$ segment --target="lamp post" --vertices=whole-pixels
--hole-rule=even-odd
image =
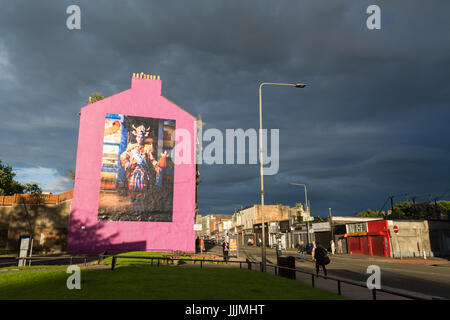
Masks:
[[[308,213],[308,202],[307,191],[306,184],[290,183],[288,184],[298,186],[304,186],[305,194],[305,208],[307,209],[305,209]]]
[[[261,83],[259,87],[259,115],[260,125],[259,136],[260,158],[260,168],[261,190],[261,211],[262,233],[262,256],[261,271],[265,272],[266,268],[265,269],[266,261],[265,235],[264,202],[264,192],[263,171],[263,151],[262,147],[263,143],[262,128],[262,87],[265,85],[284,86],[288,86],[298,88],[302,88],[306,87],[306,84],[302,84],[298,83],[297,84],[277,83]]]

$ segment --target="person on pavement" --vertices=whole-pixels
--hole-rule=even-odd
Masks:
[[[224,241],[222,246],[223,248],[223,253],[224,261],[228,261],[229,245],[229,244]]]
[[[327,255],[327,250],[323,247],[320,245],[318,245],[315,250],[316,271],[316,275],[320,274],[319,273],[319,267],[322,266],[324,273],[325,276],[327,276],[327,271],[325,265],[329,263],[330,261],[328,256]]]
[[[282,254],[282,248],[281,241],[278,241],[277,250],[277,256],[281,256]]]
[[[332,240],[330,241],[331,247],[331,252],[333,256],[335,253],[335,245],[334,240]]]
[[[303,241],[301,241],[299,245],[298,250],[300,258],[300,261],[303,262],[305,261],[305,254],[306,248]]]
[[[200,240],[198,236],[195,241],[195,249],[196,253],[199,253],[200,251]]]
[[[312,256],[312,261],[315,261],[315,254],[316,244],[314,240],[312,243],[312,245],[313,245],[311,254]]]
[[[338,241],[338,248],[337,252],[338,254],[342,254],[343,252],[343,248],[342,241],[340,238]]]

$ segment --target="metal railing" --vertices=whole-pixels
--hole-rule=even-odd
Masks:
[[[311,283],[312,287],[315,287],[315,278],[322,278],[328,280],[336,281],[337,287],[337,293],[342,296],[342,283],[364,288],[371,291],[372,297],[373,300],[377,300],[377,292],[381,292],[405,298],[415,300],[448,300],[442,297],[432,296],[427,296],[425,295],[421,296],[409,293],[405,293],[394,290],[382,288],[378,289],[369,289],[366,285],[359,282],[347,279],[338,278],[330,276],[318,275],[312,272],[302,270],[295,268],[283,267],[278,265],[270,264],[266,264],[266,266],[273,267],[275,268],[275,275],[279,275],[279,269],[289,270],[296,272],[293,274],[300,273],[307,274],[311,276]]]
[[[294,276],[298,273],[307,274],[311,276],[311,283],[312,287],[316,287],[315,278],[319,277],[327,280],[336,281],[338,294],[342,296],[342,285],[343,283],[363,288],[369,290],[372,296],[372,300],[377,300],[377,292],[381,292],[404,298],[415,300],[448,300],[441,297],[423,295],[423,296],[407,293],[405,293],[394,290],[382,288],[378,289],[369,289],[367,286],[356,281],[328,276],[318,275],[314,273],[294,268],[285,267],[266,263],[266,267],[273,267],[275,275],[278,276],[280,269],[294,271]],[[151,264],[153,267],[153,261],[157,259],[157,266],[160,267],[160,260],[164,260],[168,265],[171,260],[173,262],[178,260],[187,261],[200,262],[200,268],[203,268],[203,263],[222,263],[239,264],[239,268],[242,269],[243,264],[247,264],[248,270],[253,270],[253,264],[259,265],[259,270],[262,271],[262,263],[253,261],[234,261],[230,260],[226,261],[222,260],[181,258],[157,257],[127,256],[109,255],[104,257],[112,257],[111,270],[115,269],[118,259],[140,259],[151,260]],[[292,279],[296,281],[296,276]]]
[[[38,256],[34,257],[15,257],[16,262],[21,261],[23,262],[23,266],[26,266],[27,262],[29,263],[28,266],[31,266],[32,262],[52,261],[63,260],[69,260],[69,264],[72,265],[74,260],[80,259],[82,260],[84,265],[87,266],[87,259],[90,257],[86,255],[81,255],[83,256],[72,256],[52,257],[40,257]]]
[[[315,288],[316,284],[315,279],[320,278],[330,281],[336,281],[336,287],[338,295],[342,295],[342,284],[346,284],[363,288],[370,291],[373,300],[377,300],[377,293],[381,292],[404,298],[415,300],[448,300],[442,297],[423,295],[417,295],[409,293],[405,293],[390,289],[383,288],[377,289],[369,289],[366,285],[356,281],[329,276],[320,275],[296,268],[292,268],[281,266],[274,264],[266,263],[266,273],[269,267],[274,268],[274,274],[279,277],[281,269],[286,270],[293,271],[293,280],[296,280],[298,273],[306,274],[311,276],[311,286]],[[225,264],[239,264],[240,270],[246,265],[248,270],[254,270],[253,265],[259,266],[258,270],[262,272],[262,262],[246,260],[246,261],[207,259],[208,258],[199,259],[183,257],[180,258],[166,257],[124,256],[116,255],[98,255],[98,265],[106,258],[111,257],[111,270],[115,269],[119,259],[127,259],[150,260],[153,267],[155,259],[157,268],[163,263],[174,265],[176,261],[199,263],[201,269],[206,264],[210,263]],[[44,261],[69,260],[71,265],[75,259],[82,259],[86,267],[89,255],[81,256],[46,257],[15,257],[16,261],[21,260],[26,264],[27,261],[32,262]]]

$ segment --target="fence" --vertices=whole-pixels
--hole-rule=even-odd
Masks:
[[[295,275],[298,273],[306,274],[311,276],[311,283],[312,287],[316,287],[315,282],[315,277],[319,277],[331,281],[336,281],[336,289],[338,294],[342,296],[342,283],[366,289],[371,291],[372,300],[377,300],[377,292],[381,292],[400,297],[415,300],[447,300],[443,298],[432,296],[421,296],[399,292],[397,291],[383,288],[379,289],[368,289],[366,285],[351,280],[319,275],[295,268],[282,267],[277,265],[270,264],[266,264],[266,272],[268,267],[274,268],[274,275],[279,275],[281,269],[293,271]],[[144,259],[151,260],[151,264],[153,267],[153,261],[157,259],[157,266],[160,267],[160,259],[168,265],[171,260],[173,265],[176,260],[199,262],[200,268],[203,268],[204,264],[209,263],[222,263],[239,264],[239,268],[242,269],[243,264],[246,264],[248,269],[254,270],[253,265],[259,265],[258,269],[262,272],[262,262],[242,261],[207,260],[183,258],[155,257],[129,256],[105,255],[99,255],[99,261],[105,257],[112,257],[111,270],[115,269],[118,259]],[[294,276],[294,280],[296,280],[296,276]]]
[[[165,257],[122,256],[114,255],[99,255],[90,257],[86,255],[82,256],[47,257],[31,257],[15,258],[17,261],[22,260],[24,266],[28,261],[30,266],[32,261],[36,262],[61,260],[65,260],[71,264],[76,260],[83,260],[85,267],[89,258],[91,262],[98,259],[98,265],[105,258],[112,257],[111,270],[115,270],[118,259],[135,259],[150,260],[152,267],[156,259],[156,266],[158,267],[165,262],[166,265],[173,264],[177,261],[188,261],[198,263],[200,268],[204,268],[208,263],[227,264],[238,264],[241,270],[243,266],[250,270],[255,270],[254,266],[257,266],[256,270],[263,272],[261,262],[249,261],[231,261],[207,259],[194,259],[185,257],[181,258]],[[384,293],[395,296],[413,300],[448,300],[440,297],[430,296],[425,295],[421,296],[384,288],[378,289],[368,289],[367,286],[356,281],[328,276],[316,275],[315,273],[302,270],[295,268],[290,268],[272,264],[266,264],[266,273],[267,267],[272,268],[276,276],[280,275],[280,269],[294,271],[295,275],[293,279],[296,280],[297,272],[311,277],[311,286],[316,288],[316,278],[322,278],[328,281],[336,281],[336,293],[342,296],[342,284],[346,284],[362,288],[370,291],[373,300],[377,300],[377,293]]]
[[[51,257],[41,257],[37,256],[33,257],[14,257],[15,263],[12,262],[0,263],[0,267],[6,267],[17,266],[17,262],[22,261],[22,266],[26,266],[26,265],[30,266],[36,262],[42,262],[57,261],[64,262],[64,261],[70,265],[77,262],[82,263],[87,266],[88,261],[98,260],[96,255],[94,260],[93,256],[84,255],[78,256],[73,256]],[[53,265],[58,265],[57,263]]]
[[[0,206],[11,206],[14,204],[21,204],[20,199],[23,198],[27,204],[56,204],[60,202],[68,200],[73,198],[73,189],[63,193],[57,194],[16,194],[12,196],[0,196]]]

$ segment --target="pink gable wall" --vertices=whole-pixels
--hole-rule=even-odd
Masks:
[[[161,95],[161,80],[132,78],[132,88],[82,108],[80,122],[77,156],[75,185],[70,218],[67,251],[73,253],[79,252],[90,253],[137,250],[168,250],[195,251],[193,227],[195,211],[195,117],[175,105]],[[174,190],[172,222],[101,221],[97,220],[100,186],[100,175],[102,158],[104,126],[106,113],[122,114],[126,115],[176,120],[176,129],[184,128],[191,134],[191,164],[176,164],[174,168]],[[175,157],[177,153],[178,135],[175,139]]]

